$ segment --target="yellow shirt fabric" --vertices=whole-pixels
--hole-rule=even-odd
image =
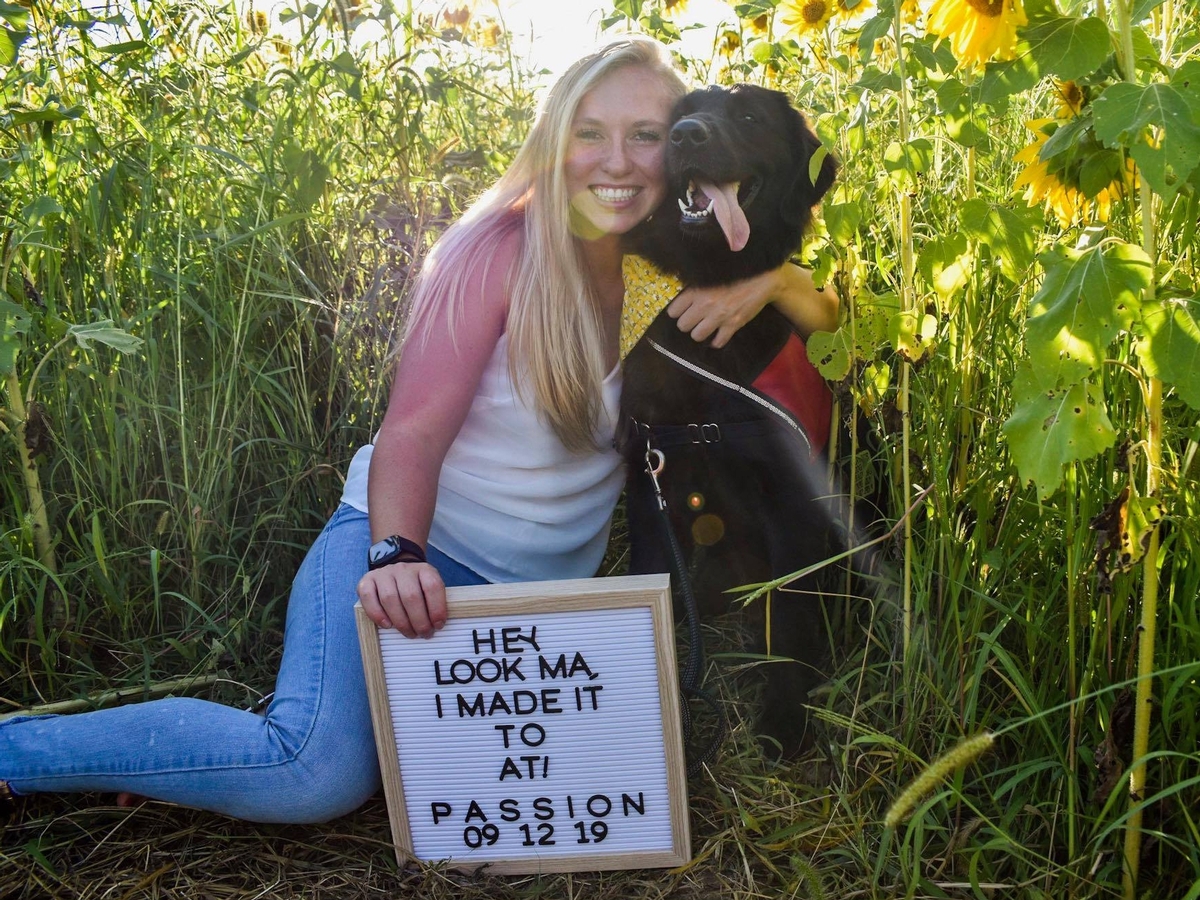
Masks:
[[[649,261],[637,255],[626,255],[623,259],[623,275],[625,287],[620,339],[620,356],[624,359],[660,312],[682,291],[684,285],[680,279],[662,271]]]

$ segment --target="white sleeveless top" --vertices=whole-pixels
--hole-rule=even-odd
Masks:
[[[612,513],[624,482],[622,458],[610,447],[616,423],[621,382],[619,365],[604,379],[597,442],[603,450],[571,454],[548,426],[518,395],[508,374],[508,334],[502,334],[483,374],[465,422],[447,454],[440,473],[436,506],[428,542],[493,583],[587,577],[594,575],[605,553]],[[341,501],[367,512],[367,480],[372,444],[358,450],[349,467]]]

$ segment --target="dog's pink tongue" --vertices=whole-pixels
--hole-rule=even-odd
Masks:
[[[716,185],[704,182],[696,182],[705,194],[712,199],[717,220],[725,235],[730,249],[735,252],[742,250],[747,243],[750,235],[750,228],[746,217],[737,200],[738,183],[733,182],[722,185]]]

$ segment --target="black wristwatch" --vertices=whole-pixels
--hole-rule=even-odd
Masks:
[[[425,553],[421,546],[414,542],[398,535],[393,535],[373,544],[368,551],[368,568],[373,571],[396,562],[426,562]]]

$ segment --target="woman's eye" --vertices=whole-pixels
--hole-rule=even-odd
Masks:
[[[601,133],[595,129],[582,129],[576,132],[576,137],[581,140],[586,141],[595,141],[603,139]]]
[[[662,138],[660,132],[649,130],[636,132],[634,138],[636,141],[648,143],[652,143],[660,141]]]

